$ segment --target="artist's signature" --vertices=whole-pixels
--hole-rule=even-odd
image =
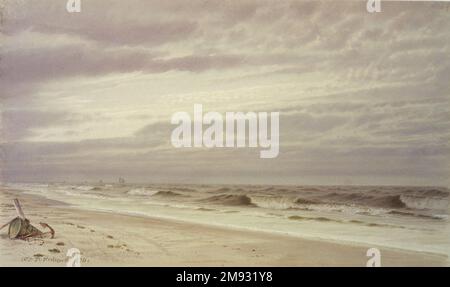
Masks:
[[[66,258],[62,258],[50,256],[28,256],[26,257],[22,257],[21,261],[23,262],[32,263],[52,263],[65,264],[67,260]],[[87,258],[83,257],[79,259],[81,263],[88,263],[89,261]]]

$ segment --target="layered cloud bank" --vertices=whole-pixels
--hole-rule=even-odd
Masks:
[[[382,13],[367,13],[365,1],[90,1],[82,1],[82,13],[67,13],[64,1],[2,1],[0,74],[2,171],[2,181],[89,180],[114,180],[119,176],[136,181],[338,184],[391,184],[448,185],[450,128],[450,14],[442,3],[418,2],[383,2]],[[206,111],[280,111],[280,155],[274,160],[257,159],[256,150],[214,149],[174,149],[170,143],[171,115],[178,111],[191,111],[195,103],[201,103]]]

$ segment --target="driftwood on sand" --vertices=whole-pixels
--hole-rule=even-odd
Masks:
[[[55,233],[54,229],[50,227],[47,223],[40,223],[41,227],[49,229],[49,231],[45,232],[40,231],[39,229],[33,226],[27,218],[26,218],[18,199],[14,199],[14,205],[18,216],[0,227],[0,230],[9,225],[8,234],[10,239],[19,239],[26,240],[30,238],[37,238],[35,237],[42,238],[48,236],[54,238]]]

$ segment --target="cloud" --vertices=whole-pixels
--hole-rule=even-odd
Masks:
[[[448,160],[449,121],[450,21],[444,9],[435,3],[389,1],[383,4],[383,13],[367,14],[365,2],[317,1],[125,1],[92,1],[83,2],[82,13],[68,14],[64,4],[57,1],[6,1],[1,36],[0,86],[4,177],[9,179],[80,178],[126,174],[137,179],[203,180],[207,174],[212,178],[242,181],[288,181],[328,182],[331,178],[354,177],[356,182],[373,183],[447,183],[444,174]],[[204,103],[206,109],[214,111],[281,111],[281,155],[270,163],[258,160],[258,150],[174,150],[169,143],[171,129],[170,116],[173,112],[191,109],[194,103]]]
[[[68,125],[82,121],[86,121],[93,120],[82,115],[72,114],[62,111],[51,111],[29,110],[24,109],[20,110],[3,110],[1,113],[1,133],[3,141],[15,141],[24,140],[35,133],[35,129],[53,126],[63,126]]]

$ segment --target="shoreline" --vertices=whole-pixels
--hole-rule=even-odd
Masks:
[[[337,242],[324,239],[313,239],[269,232],[194,223],[185,221],[113,212],[82,209],[36,195],[30,195],[11,190],[1,189],[0,197],[2,224],[16,215],[11,203],[12,198],[17,197],[22,202],[25,214],[36,227],[40,221],[48,222],[56,231],[56,238],[33,241],[9,240],[6,228],[0,231],[1,252],[0,259],[0,266],[65,266],[67,250],[72,247],[78,248],[82,254],[82,265],[89,266],[363,266],[367,263],[366,250],[372,247],[380,248],[382,266],[447,266],[447,256],[440,254],[374,246],[348,242]]]
[[[215,228],[238,232],[262,233],[266,235],[269,235],[294,238],[301,240],[313,241],[325,243],[329,243],[341,245],[350,245],[356,247],[361,247],[361,248],[370,246],[381,249],[388,249],[392,251],[419,253],[432,256],[441,256],[446,257],[446,254],[423,250],[417,250],[405,248],[401,248],[390,246],[385,246],[377,244],[370,244],[358,241],[342,240],[329,238],[331,239],[316,236],[300,235],[293,233],[278,231],[271,231],[259,229],[251,229],[246,227],[234,226],[230,226],[212,223],[208,224],[199,222],[174,218],[152,216],[135,212],[115,211],[104,209],[87,208],[71,205],[64,206],[67,210],[74,210],[83,212],[83,211],[95,213],[114,214],[124,216],[128,216],[134,218],[138,218],[154,220],[167,221],[168,223],[188,224],[201,226],[205,228]]]

